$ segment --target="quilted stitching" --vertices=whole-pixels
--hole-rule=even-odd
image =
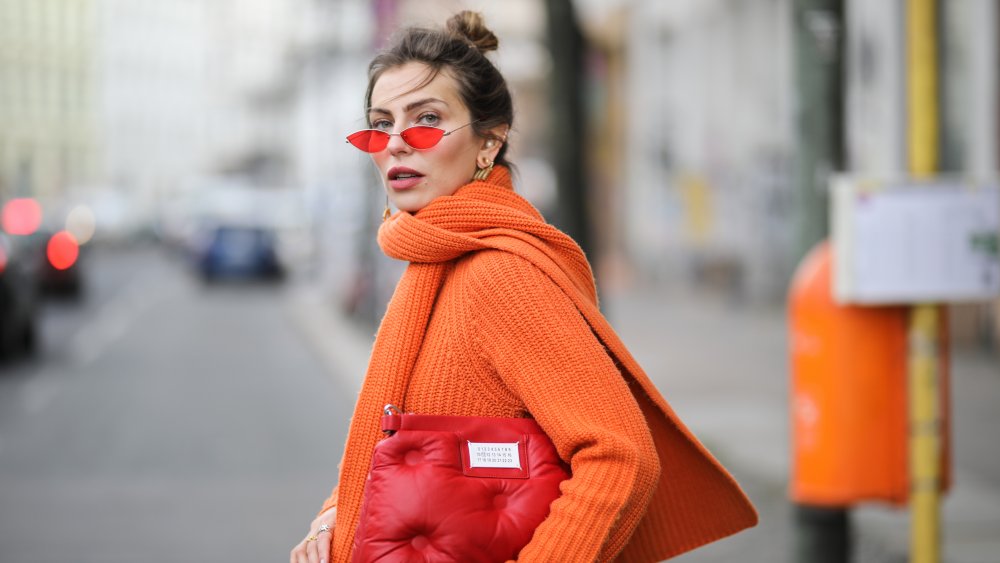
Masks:
[[[516,559],[518,552],[530,540],[534,530],[548,514],[549,504],[559,496],[559,483],[569,477],[569,471],[559,459],[550,441],[542,434],[515,433],[510,436],[498,436],[495,428],[486,441],[519,441],[526,450],[528,479],[467,476],[461,452],[469,436],[465,432],[409,430],[405,428],[376,446],[366,488],[366,498],[356,536],[353,562],[492,562]]]

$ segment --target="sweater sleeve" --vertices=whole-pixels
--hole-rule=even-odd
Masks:
[[[541,270],[520,257],[497,251],[484,251],[469,270],[468,285],[473,343],[505,384],[519,398],[555,444],[560,456],[571,465],[572,477],[561,484],[561,497],[552,503],[550,513],[519,556],[519,561],[611,561],[625,545],[646,509],[659,478],[660,466],[650,430],[624,378],[569,297]]]
[[[339,489],[339,485],[333,488],[331,493],[329,497],[325,500],[318,514],[320,515],[332,508],[337,506],[338,497]]]

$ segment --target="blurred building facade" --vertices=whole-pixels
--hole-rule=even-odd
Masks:
[[[828,173],[845,172],[878,180],[906,176],[906,117],[905,4],[844,0],[842,22],[803,9],[809,2],[766,0],[751,3],[732,0],[657,2],[639,0],[614,2],[578,2],[599,63],[588,69],[595,78],[588,93],[595,105],[591,150],[599,172],[591,177],[608,187],[596,191],[600,210],[614,210],[601,233],[614,272],[624,270],[653,283],[692,285],[749,301],[780,302],[802,250],[797,221],[817,220],[803,215],[797,203],[804,195],[796,180],[796,154],[803,148],[795,132],[801,119],[795,71],[796,24],[833,55],[843,57],[843,164],[817,170],[816,189],[824,189]],[[992,0],[941,2],[940,97],[942,173],[981,179],[997,179],[1000,168],[1000,78],[999,6]],[[955,332],[958,340],[997,338],[1000,303],[954,306]]]
[[[626,56],[625,126],[620,183],[625,194],[621,212],[629,218],[622,233],[631,263],[645,278],[713,286],[734,296],[768,297],[783,287],[790,269],[792,185],[790,181],[793,152],[791,1],[767,0],[753,3],[715,0],[699,2],[636,2],[629,6],[624,32]]]
[[[308,0],[300,17],[300,32],[295,55],[297,73],[295,84],[294,142],[297,156],[295,174],[298,183],[304,188],[312,220],[315,249],[313,272],[332,297],[350,310],[372,309],[375,300],[371,290],[376,273],[371,247],[375,227],[377,190],[368,157],[345,145],[346,133],[364,127],[361,95],[364,91],[367,62],[373,51],[375,15],[369,3],[362,0]]]
[[[158,2],[118,0],[97,0],[100,26],[97,64],[101,72],[99,103],[95,110],[101,121],[104,153],[102,177],[97,185],[82,187],[89,191],[113,190],[129,194],[134,199],[147,200],[203,167],[209,156],[208,122],[212,115],[207,104],[211,78],[206,67],[210,43],[208,15],[202,3],[185,0],[174,2]]]
[[[998,6],[991,0],[967,0],[941,3],[940,83],[942,134],[942,172],[973,176],[979,178],[995,178],[1000,170],[1000,147],[998,143],[1000,96],[998,73],[1000,66],[998,35]],[[901,4],[848,1],[847,18],[848,65],[847,90],[848,159],[850,171],[858,174],[883,177],[903,174],[907,167],[906,159],[904,11]]]
[[[101,117],[104,124],[105,176],[112,184],[144,193],[168,192],[197,176],[212,173],[244,175],[249,182],[287,183],[291,142],[290,130],[292,113],[287,88],[288,60],[295,36],[295,2],[272,0],[215,1],[183,0],[160,2],[152,0],[98,0],[100,19]]]
[[[293,166],[292,138],[293,98],[288,87],[292,70],[289,58],[297,31],[298,3],[284,0],[171,0],[3,0],[0,9],[0,197],[31,196],[63,203],[76,199],[92,199],[110,191],[148,208],[208,175],[236,176],[251,185],[288,186]]]
[[[61,194],[68,184],[93,180],[99,173],[100,154],[99,123],[94,112],[99,76],[95,63],[97,33],[96,0],[4,0],[0,5],[0,199],[29,196],[53,198]]]

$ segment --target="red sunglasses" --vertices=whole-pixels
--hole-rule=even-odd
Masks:
[[[417,150],[427,150],[437,145],[443,137],[476,122],[474,121],[446,132],[439,128],[427,126],[412,126],[398,133],[390,133],[382,130],[372,129],[362,129],[347,136],[347,141],[358,149],[368,153],[375,153],[384,150],[387,146],[391,136],[398,135],[410,147]]]

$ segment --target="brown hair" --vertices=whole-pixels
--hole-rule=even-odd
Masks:
[[[485,26],[482,15],[471,11],[463,11],[449,18],[444,30],[413,27],[404,29],[387,48],[378,54],[369,65],[369,80],[365,98],[366,113],[371,106],[371,96],[376,81],[387,70],[411,62],[419,62],[428,66],[430,71],[427,78],[418,88],[430,82],[441,72],[446,72],[456,80],[460,97],[469,110],[475,132],[482,137],[496,137],[488,131],[499,125],[512,125],[513,117],[512,98],[504,78],[484,53],[497,49],[499,41],[492,31]],[[505,141],[495,159],[495,164],[510,165],[505,157],[508,145]]]

